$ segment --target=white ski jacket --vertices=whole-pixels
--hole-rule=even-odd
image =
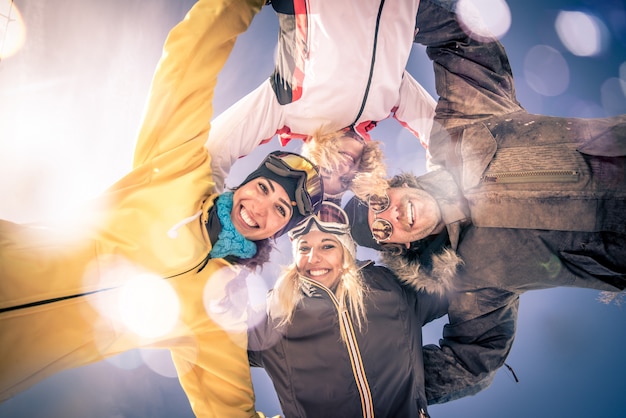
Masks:
[[[283,146],[292,138],[305,139],[321,128],[324,133],[352,127],[368,139],[367,133],[379,121],[392,115],[418,138],[426,149],[436,103],[429,94],[405,69],[413,43],[416,16],[419,0],[388,1],[382,0],[339,1],[304,0],[280,0],[271,2],[279,18],[280,29],[274,72],[269,79],[217,117],[213,122],[207,144],[210,154],[216,156],[211,162],[217,189],[223,190],[225,178],[234,162],[278,134]]]

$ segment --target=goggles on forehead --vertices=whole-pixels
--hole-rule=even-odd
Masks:
[[[295,193],[296,205],[300,214],[306,216],[313,214],[321,204],[323,197],[323,184],[320,176],[318,167],[306,158],[298,154],[287,152],[275,152],[269,155],[265,163],[265,167],[276,174],[285,177],[296,178],[298,182]]]
[[[309,217],[297,226],[289,231],[289,237],[292,239],[297,238],[308,233],[315,224],[320,231],[337,235],[350,234],[350,227],[347,214],[338,206],[328,201],[323,201],[318,213]]]
[[[383,196],[371,195],[368,198],[368,207],[375,215],[374,220],[370,227],[372,233],[372,237],[378,242],[384,242],[390,239],[393,233],[393,226],[388,220],[376,217],[378,214],[383,212],[389,208],[390,204],[390,198],[386,192]]]

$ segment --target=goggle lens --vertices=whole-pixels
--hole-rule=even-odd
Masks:
[[[299,212],[303,215],[310,215],[314,213],[321,203],[323,199],[323,184],[317,166],[305,158],[297,154],[284,152],[275,152],[270,155],[270,157],[266,163],[266,167],[277,174],[284,176],[298,177],[298,186],[296,192],[296,201]]]
[[[317,215],[316,215],[321,222],[325,222],[336,223],[340,224],[349,225],[349,222],[346,213],[339,207],[329,202],[323,202],[320,210]]]
[[[316,215],[312,215],[300,224],[289,231],[289,235],[292,239],[307,234],[311,229],[314,224],[316,224],[318,229],[323,232],[341,235],[349,233],[350,228],[347,214],[338,206],[328,201],[322,201],[320,210]]]

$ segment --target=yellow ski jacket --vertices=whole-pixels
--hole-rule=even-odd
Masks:
[[[222,259],[207,259],[211,246],[205,226],[208,211],[215,199],[209,156],[204,145],[210,126],[213,93],[217,78],[239,34],[245,31],[262,4],[263,0],[200,0],[169,34],[153,80],[137,143],[133,170],[109,189],[89,210],[90,219],[69,230],[0,221],[0,400],[4,400],[58,371],[96,362],[110,356],[139,347],[167,348],[171,351],[181,383],[198,417],[255,417],[254,400],[246,350],[247,342],[244,316],[224,310],[219,303],[225,295],[225,287],[240,270]],[[163,300],[170,300],[175,317],[168,316]]]

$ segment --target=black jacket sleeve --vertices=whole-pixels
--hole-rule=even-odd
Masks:
[[[477,291],[460,293],[450,296],[449,323],[444,326],[443,337],[438,345],[428,345],[423,347],[426,393],[429,404],[443,403],[466,396],[475,394],[488,386],[492,381],[496,371],[503,365],[511,349],[515,336],[519,299],[517,294],[497,289],[482,289]]]

